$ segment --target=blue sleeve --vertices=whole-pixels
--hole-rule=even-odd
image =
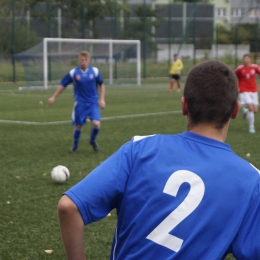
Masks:
[[[73,82],[73,80],[70,74],[70,73],[71,72],[67,73],[61,81],[60,84],[61,85],[65,87],[71,83]]]
[[[260,259],[260,240],[259,242],[260,234],[260,180],[254,191],[249,207],[245,216],[241,224],[239,231],[234,240],[231,246],[234,257],[238,260],[245,260]]]
[[[78,207],[85,225],[99,220],[106,216],[112,209],[120,207],[120,204],[128,177],[131,170],[131,142],[129,142],[124,145],[116,152],[96,168],[90,174],[77,184],[67,191],[64,194],[70,197]]]

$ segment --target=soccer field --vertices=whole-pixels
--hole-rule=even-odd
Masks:
[[[169,84],[168,79],[156,80],[144,80],[142,86],[112,86],[106,88],[106,109],[102,111],[102,119],[101,130],[97,140],[101,150],[96,154],[88,142],[90,130],[90,124],[86,125],[83,130],[79,148],[76,154],[70,154],[69,150],[72,144],[72,138],[73,128],[70,123],[72,107],[74,103],[72,88],[70,87],[60,96],[52,106],[47,106],[47,101],[55,89],[45,90],[18,90],[19,84],[0,84],[0,148],[1,167],[0,171],[1,189],[0,240],[0,260],[47,259],[65,259],[63,248],[60,236],[56,210],[57,204],[63,192],[86,176],[93,169],[107,158],[134,135],[148,135],[157,133],[170,134],[183,132],[185,128],[186,118],[181,115],[181,93],[174,92],[168,93]],[[227,140],[233,151],[260,169],[260,152],[258,148],[260,141],[260,121],[259,114],[256,115],[256,134],[249,134],[247,122],[243,118],[241,112],[237,119],[231,122],[230,129]],[[85,240],[85,248],[89,260],[97,260],[109,259],[111,245],[116,222],[116,212],[112,211],[111,216],[86,227]],[[58,164],[65,165],[70,171],[70,178],[65,184],[54,184],[50,176],[51,169]],[[44,250],[54,250],[50,256]],[[230,254],[226,259],[234,259]],[[250,153],[250,157],[246,157],[246,153]]]

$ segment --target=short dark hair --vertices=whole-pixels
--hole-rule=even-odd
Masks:
[[[243,55],[243,58],[248,57],[251,59],[251,54],[247,53]]]
[[[214,60],[208,60],[193,67],[188,74],[184,89],[184,97],[187,103],[188,111],[192,124],[196,125],[200,123],[213,123],[217,129],[221,129],[228,122],[234,111],[238,96],[238,87],[237,78],[232,69],[220,61]]]

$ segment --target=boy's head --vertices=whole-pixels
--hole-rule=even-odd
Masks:
[[[90,53],[86,51],[81,51],[79,54],[78,59],[79,65],[81,69],[86,70],[89,64],[90,58]]]
[[[216,125],[214,127],[221,130],[230,118],[235,118],[234,112],[236,107],[238,94],[238,87],[237,78],[232,69],[220,61],[214,60],[210,60],[201,63],[193,67],[190,71],[187,77],[184,90],[184,96],[187,106],[187,110],[184,114],[188,115],[190,120],[190,124],[194,126],[203,123]]]
[[[249,54],[244,54],[243,57],[243,62],[245,66],[249,66],[251,63],[251,55]]]

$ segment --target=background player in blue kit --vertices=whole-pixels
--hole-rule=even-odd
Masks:
[[[232,253],[236,259],[260,259],[260,178],[259,171],[247,161],[237,156],[225,142],[227,136],[230,120],[236,118],[239,108],[237,78],[231,68],[218,61],[206,61],[195,66],[188,74],[182,100],[183,115],[187,117],[186,131],[181,134],[167,135],[136,136],[124,145],[80,182],[64,193],[58,204],[58,213],[62,238],[68,259],[85,260],[84,245],[84,225],[104,218],[111,210],[116,208],[118,217],[117,225],[111,250],[111,260],[170,260],[189,260],[193,259],[214,260],[224,259],[228,253]]]
[[[96,67],[89,66],[90,58],[90,54],[86,51],[81,51],[78,57],[79,67],[72,69],[62,80],[59,87],[51,98],[49,98],[48,103],[51,105],[55,100],[63,91],[69,83],[74,83],[74,94],[75,102],[72,114],[72,122],[75,126],[74,133],[74,140],[73,145],[70,151],[71,153],[75,153],[78,147],[79,140],[81,135],[81,131],[82,127],[86,122],[87,117],[89,117],[92,123],[91,133],[89,141],[95,151],[99,151],[99,146],[95,141],[100,129],[100,112],[99,108],[104,109],[106,105],[105,100],[105,86],[101,75],[99,71]],[[98,93],[98,84],[100,88],[100,93]]]

